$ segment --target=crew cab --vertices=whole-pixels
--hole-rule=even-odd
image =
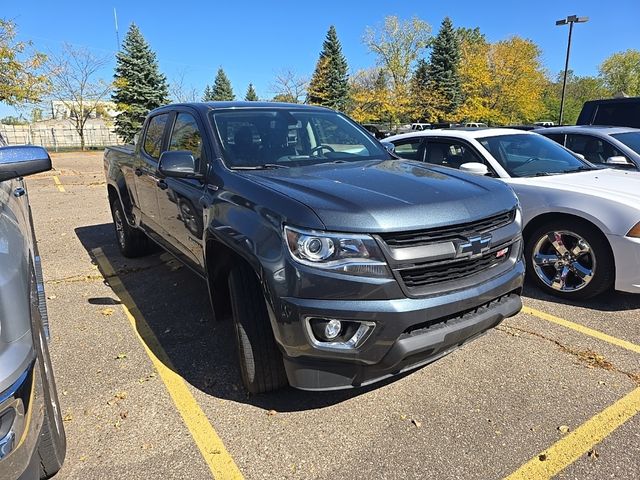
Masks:
[[[265,392],[287,385],[312,391],[362,386],[432,362],[520,311],[523,273],[520,208],[511,189],[499,181],[397,158],[357,123],[335,111],[313,106],[252,102],[217,102],[171,105],[150,111],[135,147],[107,148],[104,163],[117,241],[123,256],[147,254],[150,238],[183,261],[208,283],[215,319],[233,318],[243,381],[249,392]]]

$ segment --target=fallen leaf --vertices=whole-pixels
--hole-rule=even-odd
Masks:
[[[402,414],[400,416],[401,421],[402,420],[406,420],[407,416],[408,415]]]
[[[547,459],[547,455],[543,453],[538,456],[539,461],[546,461]]]
[[[269,410],[269,411],[265,413],[269,416],[273,416],[277,414],[278,413],[274,410]]]
[[[599,452],[598,453],[594,447],[593,449],[589,451],[587,455],[591,458],[595,460],[599,458],[600,455]]]
[[[121,391],[123,392],[117,392],[114,396],[114,398],[121,400],[123,400],[127,398],[127,392]]]
[[[127,358],[127,354],[123,353],[118,354],[115,358],[115,359],[119,360],[121,359],[125,359]]]
[[[63,396],[67,396],[68,395],[68,391],[67,390],[63,390],[62,393]]]
[[[110,316],[114,313],[114,309],[108,307],[101,310],[101,314],[105,316]]]
[[[418,428],[420,428],[422,426],[422,422],[419,421],[415,419],[412,419],[411,422]]]
[[[569,432],[570,428],[566,425],[562,425],[557,428],[561,433],[565,433],[565,434]]]
[[[124,420],[125,419],[127,418],[128,414],[128,412],[127,411],[123,411],[121,412],[120,413],[120,418]]]
[[[67,413],[63,418],[64,423],[65,422],[69,422],[73,420],[73,417],[71,413]]]
[[[50,300],[56,299],[58,297],[54,294],[47,296],[47,299]]]

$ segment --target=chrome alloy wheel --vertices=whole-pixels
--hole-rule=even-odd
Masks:
[[[592,249],[588,242],[578,234],[570,231],[551,231],[537,241],[533,249],[532,256],[534,270],[539,279],[552,289],[562,292],[569,292],[583,289],[590,283],[594,276],[596,268],[596,259]]]

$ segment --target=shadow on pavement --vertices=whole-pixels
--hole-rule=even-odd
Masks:
[[[564,299],[550,295],[533,285],[531,281],[526,280],[523,295],[530,298],[570,306],[579,307],[606,312],[621,311],[640,309],[640,295],[614,291],[606,292],[591,299],[579,301],[573,301]]]
[[[232,322],[229,317],[220,321],[213,321],[206,284],[186,267],[182,267],[177,261],[164,262],[158,253],[136,259],[128,259],[121,256],[117,247],[111,223],[76,228],[75,232],[83,245],[91,255],[94,248],[101,248],[104,254],[170,360],[176,373],[196,388],[215,397],[249,404],[262,408],[285,412],[323,408],[352,398],[394,381],[404,375],[368,387],[332,392],[306,392],[288,388],[273,393],[249,396],[245,391],[241,380]],[[88,299],[89,303],[101,305],[112,305],[121,303],[114,292],[114,298],[100,297]],[[140,323],[140,318],[136,318],[138,331],[150,348],[156,343],[145,337],[145,329]],[[132,305],[127,305],[130,311],[135,311]]]

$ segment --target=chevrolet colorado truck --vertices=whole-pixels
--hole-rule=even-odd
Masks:
[[[430,363],[520,311],[524,268],[522,259],[521,212],[512,189],[493,179],[469,175],[456,170],[400,159],[348,117],[322,107],[256,102],[215,102],[171,105],[150,111],[134,147],[115,147],[105,150],[104,164],[117,241],[122,254],[131,257],[148,253],[150,239],[176,256],[207,282],[215,319],[232,317],[245,388],[255,394],[288,385],[305,390],[327,390],[362,386]]]

